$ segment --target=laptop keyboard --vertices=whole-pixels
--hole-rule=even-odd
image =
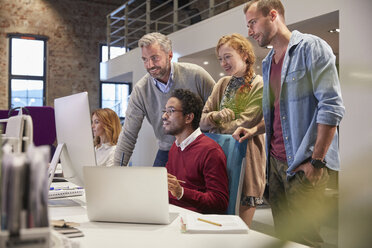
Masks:
[[[84,194],[84,189],[63,189],[59,190],[50,190],[48,194],[48,197],[49,199],[62,198],[70,197],[81,196]]]

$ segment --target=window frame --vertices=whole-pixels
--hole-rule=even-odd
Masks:
[[[105,84],[111,84],[124,85],[128,85],[129,87],[128,97],[129,96],[130,96],[132,92],[132,83],[130,82],[121,82],[105,81],[101,81],[100,79],[99,84],[100,82],[99,93],[99,108],[102,108],[102,85]],[[99,46],[99,56],[100,54],[99,60],[101,64],[102,62],[102,56],[103,56],[102,52],[102,48],[103,46],[107,46],[107,44],[103,43],[102,42]],[[123,117],[119,116],[120,120],[123,121],[125,120],[125,117]]]
[[[99,99],[99,107],[102,108],[102,86],[103,84],[107,84],[124,85],[128,85],[129,89],[128,95],[129,97],[132,91],[132,84],[129,82],[112,82],[100,81]],[[120,120],[125,120],[125,117],[123,117],[119,116]]]
[[[11,102],[12,98],[12,92],[11,83],[13,79],[30,80],[42,80],[43,82],[43,96],[42,94],[43,102],[43,106],[45,106],[46,102],[46,76],[47,72],[46,71],[47,67],[46,62],[47,64],[47,45],[48,37],[44,36],[29,34],[11,33],[7,33],[7,37],[9,40],[9,49],[8,64],[9,62],[8,69],[8,76],[9,74],[8,81],[8,108],[12,108]],[[15,75],[12,74],[12,39],[14,38],[28,38],[32,40],[40,40],[44,42],[44,52],[43,73],[44,71],[43,76],[39,76]]]

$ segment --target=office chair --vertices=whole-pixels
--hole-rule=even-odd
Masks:
[[[34,134],[32,139],[35,146],[48,145],[51,149],[51,157],[52,157],[55,149],[54,145],[53,145],[56,139],[56,127],[55,123],[54,110],[52,107],[44,106],[41,107],[33,106],[22,107],[23,115],[24,117],[26,114],[32,118],[33,127],[31,127],[31,132]],[[18,108],[8,110],[0,110],[0,118],[4,123],[3,131],[7,132],[7,127],[6,129],[8,119],[18,115]]]
[[[31,116],[33,123],[33,141],[36,146],[47,145],[51,145],[55,142],[56,138],[56,133],[54,111],[53,107],[45,106],[40,107],[32,106],[23,107],[23,114],[27,114],[27,115]],[[13,109],[11,110],[0,110],[0,119],[6,118],[10,118],[12,116],[18,115],[18,109]]]
[[[29,146],[33,143],[33,123],[32,118],[28,115],[23,115],[22,110],[18,115],[14,116],[10,116],[9,118],[5,119],[1,119],[0,122],[8,124],[4,134],[2,134],[3,141],[11,145],[13,152],[18,153],[26,151]]]
[[[247,141],[240,143],[233,138],[232,135],[224,134],[203,133],[207,136],[215,141],[220,145],[224,152],[226,156],[227,160],[227,172],[229,183],[228,187],[229,189],[229,201],[228,208],[226,213],[230,215],[239,215],[239,211],[241,195],[242,191],[242,186],[245,170],[245,160],[247,144]]]

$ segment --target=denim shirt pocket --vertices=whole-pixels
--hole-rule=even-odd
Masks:
[[[306,98],[311,94],[312,94],[312,87],[307,77],[306,70],[304,69],[299,69],[297,70],[289,71],[286,76],[284,81],[286,85],[287,89],[287,96],[289,101],[300,101]]]

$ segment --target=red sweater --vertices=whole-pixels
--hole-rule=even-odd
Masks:
[[[166,167],[169,173],[176,176],[178,180],[186,181],[180,185],[184,187],[184,195],[179,201],[169,193],[169,199],[170,203],[190,210],[202,213],[218,213],[222,214],[226,212],[229,198],[228,189],[228,180],[226,166],[226,157],[221,147],[216,142],[202,134],[201,134],[190,144],[183,151],[173,143],[168,156],[168,160]]]

